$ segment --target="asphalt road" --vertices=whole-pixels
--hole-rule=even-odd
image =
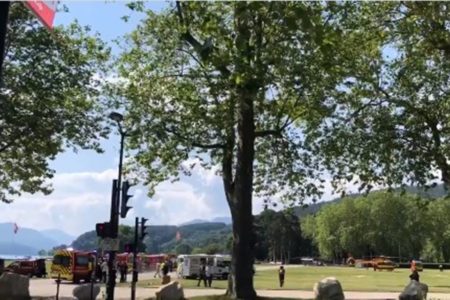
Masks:
[[[30,293],[32,297],[46,297],[55,296],[57,287],[54,279],[30,279]],[[283,298],[313,299],[314,295],[312,291],[289,290],[258,290],[257,293],[261,296]],[[345,299],[398,299],[399,293],[373,292],[355,292],[347,291],[345,294]],[[190,297],[206,295],[217,295],[224,294],[226,290],[220,289],[184,289],[185,297]],[[141,300],[154,297],[157,289],[153,288],[137,288],[136,294],[137,299]],[[116,287],[115,292],[115,300],[129,300],[131,293],[130,287]],[[72,291],[78,285],[70,283],[61,283],[60,288],[59,297],[72,297]],[[434,293],[428,293],[428,299],[450,300],[450,294]],[[153,278],[153,273],[142,273],[138,275],[140,279],[148,279]],[[102,283],[100,295],[97,299],[104,299],[105,291],[105,287]],[[176,278],[176,274],[171,274],[171,278]],[[270,268],[273,266],[264,266]]]
[[[55,296],[56,292],[56,285],[54,280],[46,279],[34,279],[30,281],[30,292],[31,296]],[[290,298],[311,299],[315,297],[312,291],[286,290],[258,290],[257,293],[261,296],[283,298]],[[398,299],[398,293],[379,293],[357,292],[345,292],[345,299]],[[184,291],[187,298],[195,296],[208,295],[217,295],[224,294],[226,290],[218,289],[185,289]],[[137,299],[141,300],[155,296],[156,289],[152,288],[138,288],[136,292]],[[115,299],[120,300],[129,300],[131,291],[129,287],[117,287],[115,290]],[[72,290],[78,285],[66,283],[60,284],[60,297],[72,297]],[[450,300],[450,294],[429,293],[428,299]],[[105,291],[104,285],[102,287],[99,299],[104,299]]]

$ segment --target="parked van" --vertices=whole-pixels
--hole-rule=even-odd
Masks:
[[[179,255],[177,258],[177,273],[178,277],[183,278],[195,278],[199,276],[199,272],[201,264],[206,264],[213,265],[214,261],[214,255],[200,254],[195,255]]]
[[[35,276],[39,278],[44,277],[47,275],[46,268],[45,259],[37,259],[35,260],[29,260],[15,261],[9,264],[4,270],[6,272],[10,272],[28,276],[31,277]]]
[[[51,268],[51,278],[58,279],[58,277],[63,280],[72,281],[70,282],[78,283],[82,280],[88,283],[91,279],[92,272],[94,271],[95,253],[65,249],[60,249],[55,252],[52,263]]]
[[[230,272],[231,264],[231,255],[227,255],[217,254],[215,255],[214,256],[213,265],[212,269],[213,277],[217,279],[227,279]]]

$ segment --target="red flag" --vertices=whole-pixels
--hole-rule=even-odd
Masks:
[[[14,223],[14,225],[12,226],[14,226],[13,230],[14,234],[18,234],[17,233],[19,229],[18,225],[16,224],[18,223]]]
[[[181,240],[181,235],[179,231],[177,231],[176,236],[176,241],[177,241]]]

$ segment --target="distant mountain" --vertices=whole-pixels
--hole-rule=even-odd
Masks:
[[[59,245],[58,241],[54,239],[50,238],[42,233],[36,230],[19,226],[19,228],[16,234],[14,232],[14,223],[0,223],[0,246],[1,244],[0,253],[3,254],[32,255],[36,255],[38,251],[43,249],[48,250],[55,246]]]
[[[1,259],[1,255],[23,255],[28,256],[37,255],[39,250],[36,248],[30,247],[22,244],[14,243],[8,243],[0,242],[0,257]]]
[[[431,187],[427,189],[419,187],[413,186],[408,186],[404,188],[404,192],[418,195],[423,198],[434,199],[446,196],[448,193],[443,184],[439,184],[434,187]],[[343,198],[337,198],[333,200],[325,202],[319,202],[312,204],[302,206],[294,207],[294,211],[297,216],[301,218],[307,215],[314,214],[319,211],[322,206],[340,202]],[[362,194],[351,194],[346,197],[355,197],[362,196]],[[402,192],[402,189],[395,189],[396,192]]]
[[[209,220],[201,219],[194,219],[181,224],[178,226],[182,226],[194,224],[211,223],[218,223],[231,224],[232,222],[231,217],[217,217]]]
[[[202,248],[212,243],[221,244],[227,241],[231,234],[231,226],[221,222],[205,222],[203,223],[197,223],[178,226],[167,225],[149,226],[147,229],[147,235],[144,241],[148,253],[162,253],[173,252],[177,244],[183,243],[188,244],[193,248],[198,247]],[[97,237],[95,231],[90,231],[81,235],[72,243],[72,247],[82,250],[89,250],[97,248]]]
[[[213,222],[224,223],[228,225],[228,224],[232,224],[232,220],[231,217],[218,217],[214,218],[210,221]]]
[[[43,234],[47,237],[54,240],[59,244],[61,245],[62,244],[69,245],[77,238],[61,230],[57,229],[49,229],[47,230],[42,230],[41,233]]]
[[[209,222],[208,220],[200,219],[195,219],[188,221],[181,224],[178,226],[183,226],[193,224],[207,223]]]

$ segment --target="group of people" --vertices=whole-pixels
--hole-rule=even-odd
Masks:
[[[100,258],[97,263],[95,271],[95,276],[98,281],[105,283],[108,281],[108,277],[110,274],[107,259],[103,258]],[[116,265],[115,272],[119,271],[120,275],[120,282],[127,282],[128,264],[125,262],[120,262]]]
[[[204,284],[204,287],[211,287],[212,281],[213,279],[212,268],[210,264],[206,264],[206,262],[202,262],[200,266],[199,273],[198,282],[197,286],[200,286],[200,284],[203,280]]]
[[[154,278],[158,277],[161,278],[168,275],[168,273],[173,271],[173,262],[169,259],[167,259],[161,263],[157,263],[156,266],[154,277]]]
[[[106,259],[104,258],[100,258],[97,262],[96,268],[95,271],[95,279],[101,282],[106,283],[109,272],[108,264]]]

